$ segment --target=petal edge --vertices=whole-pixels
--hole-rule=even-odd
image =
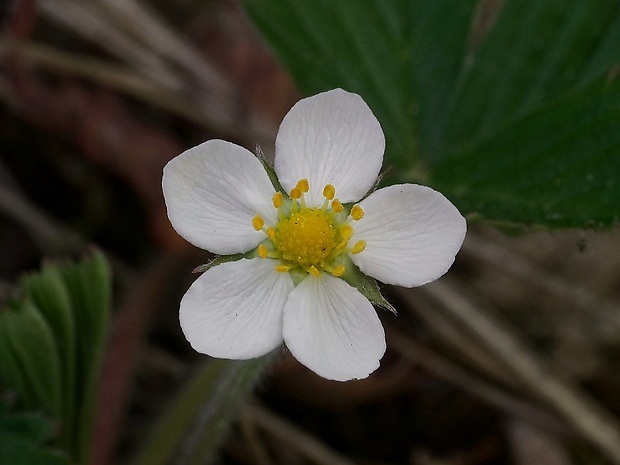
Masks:
[[[238,261],[221,264],[206,271],[192,284],[181,300],[179,316],[181,327],[187,339],[196,351],[215,357],[230,359],[245,359],[259,357],[269,352],[282,343],[282,318],[284,306],[290,292],[294,288],[289,274],[276,272],[272,260],[256,258],[251,260],[243,259]]]
[[[252,226],[252,219],[257,212],[268,222],[274,223],[277,219],[276,211],[271,205],[271,197],[275,192],[271,183],[259,160],[249,151],[235,144],[220,140],[209,140],[184,152],[170,161],[164,168],[162,188],[170,221],[175,230],[188,241],[196,246],[218,254],[229,254],[245,252],[257,246],[265,237],[264,233],[255,231]]]
[[[360,240],[366,241],[366,247],[363,252],[351,256],[351,260],[366,274],[388,284],[393,284],[405,287],[417,287],[437,279],[447,272],[451,266],[464,240],[466,231],[466,221],[453,204],[440,193],[428,187],[412,184],[391,185],[373,193],[360,203],[364,213],[363,219],[353,223],[354,233],[350,243]]]
[[[379,362],[386,349],[384,330],[373,306],[361,293],[342,280],[323,273],[320,277],[309,276],[291,292],[284,311],[284,340],[291,353],[304,365],[324,378],[340,381],[365,378],[379,367]]]

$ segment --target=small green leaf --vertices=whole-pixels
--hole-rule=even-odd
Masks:
[[[75,410],[75,400],[77,392],[76,381],[76,368],[75,364],[76,352],[75,325],[72,304],[58,266],[50,264],[46,264],[39,273],[32,273],[22,278],[20,284],[24,292],[30,297],[40,310],[53,332],[60,354],[62,378],[62,416],[59,418],[64,426],[65,436],[71,435],[70,426],[72,422]],[[67,437],[65,442],[69,442],[71,437]]]
[[[57,418],[61,416],[61,382],[60,359],[57,345],[51,329],[37,308],[31,300],[26,298],[16,302],[0,311],[0,352],[3,364],[0,370],[0,376],[6,385],[16,390],[26,406],[33,409],[43,408],[45,412]]]
[[[76,377],[79,382],[76,394],[76,414],[75,423],[72,429],[75,449],[72,454],[78,462],[86,462],[89,453],[95,404],[102,360],[104,351],[111,300],[111,278],[109,266],[102,253],[95,251],[92,256],[78,263],[66,263],[58,267],[69,294],[75,320],[76,342]]]

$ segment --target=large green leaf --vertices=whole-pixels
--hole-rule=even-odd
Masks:
[[[604,227],[610,224],[620,224],[620,132],[618,124],[620,120],[620,80],[609,84],[604,81],[597,81],[589,86],[536,111],[488,139],[469,147],[438,163],[435,172],[436,185],[468,212],[475,212],[485,218],[506,223],[536,223],[559,227]],[[529,176],[517,176],[525,171]]]
[[[617,114],[620,98],[612,81],[620,61],[620,3],[616,0],[507,0],[499,2],[465,0],[461,1],[335,0],[245,0],[249,14],[304,91],[309,94],[339,86],[361,94],[375,112],[385,130],[387,142],[386,163],[397,167],[390,182],[423,180],[444,190],[463,212],[496,221],[557,226],[610,226],[618,223],[620,188],[613,175],[618,172],[619,158],[616,142]]]

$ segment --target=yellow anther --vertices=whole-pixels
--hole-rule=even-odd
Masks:
[[[345,272],[345,268],[343,265],[339,265],[341,266],[338,266],[332,270],[331,269],[331,273],[332,275],[337,277],[342,276]]]
[[[290,191],[290,195],[291,199],[298,199],[301,197],[302,193],[301,188],[300,190],[297,186]]]
[[[365,250],[366,246],[366,241],[362,240],[360,240],[356,242],[352,250],[351,251],[352,254],[357,254]]]
[[[283,200],[283,196],[281,192],[277,192],[273,197],[272,200],[273,204],[276,209],[281,207]]]
[[[364,213],[363,209],[358,205],[354,205],[351,211],[351,217],[356,221],[360,220],[363,217]]]
[[[330,184],[326,184],[323,190],[323,196],[329,200],[333,199],[335,195],[335,187]],[[332,207],[333,209],[333,205],[332,203]]]
[[[303,193],[305,193],[309,191],[309,184],[307,179],[303,179],[299,180],[296,186],[296,188],[300,190]]]
[[[258,231],[262,230],[262,229],[264,225],[264,221],[260,215],[256,214],[253,219],[252,221],[252,225],[255,230]]]
[[[289,271],[289,267],[285,265],[279,265],[275,267],[275,270],[278,272],[287,272]]]
[[[262,259],[267,258],[268,254],[268,251],[265,245],[261,244],[258,247],[258,253],[259,257],[264,258]]]
[[[331,203],[331,208],[334,213],[338,213],[342,211],[343,210],[343,206],[341,202],[337,199],[334,199]]]
[[[269,239],[270,239],[273,241],[275,237],[275,230],[273,227],[269,227],[266,232],[267,235]]]
[[[308,270],[310,274],[311,274],[316,277],[319,277],[320,275],[320,273],[318,269],[313,265],[311,265]]]
[[[353,234],[353,228],[349,225],[345,225],[341,227],[340,231],[340,235],[343,239],[347,240],[351,238]]]

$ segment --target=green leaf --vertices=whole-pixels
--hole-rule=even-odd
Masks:
[[[604,34],[610,27],[610,20],[617,16],[618,4],[588,0],[547,0],[543,2],[512,0],[505,2],[493,27],[477,50],[472,53],[470,65],[462,67],[453,98],[448,107],[442,110],[446,120],[444,142],[451,145],[479,140],[489,136],[540,107],[549,101],[574,90],[586,68],[590,65],[592,55],[598,49]],[[598,59],[598,68],[606,73],[612,63]]]
[[[58,455],[46,450],[39,446],[32,443],[26,438],[20,435],[0,430],[0,463],[14,465],[68,465],[68,461],[64,458]]]
[[[248,360],[231,360],[213,359],[206,362],[174,400],[167,412],[155,425],[148,439],[142,446],[132,461],[131,465],[163,465],[170,462],[175,454],[177,463],[210,463],[231,423],[237,410],[252,392],[267,367],[272,362],[277,351],[262,357]]]
[[[62,416],[59,418],[63,424],[67,443],[70,441],[71,429],[67,426],[72,424],[75,411],[75,400],[77,395],[75,359],[76,355],[75,326],[72,304],[58,266],[46,264],[39,273],[32,273],[22,278],[19,285],[35,304],[49,325],[52,331],[59,350],[61,364],[62,382],[61,388],[62,396]]]
[[[506,223],[539,224],[555,227],[603,227],[620,224],[620,132],[618,123],[620,119],[620,80],[609,84],[599,81],[526,117],[490,138],[456,153],[436,166],[435,183],[465,211],[478,213],[482,218]],[[528,173],[527,178],[516,173]]]
[[[111,278],[109,266],[102,253],[95,251],[92,256],[78,263],[68,263],[58,266],[69,295],[75,320],[76,342],[76,377],[79,383],[76,395],[76,417],[72,430],[75,449],[73,454],[77,461],[85,463],[89,453],[95,404],[107,329],[111,296]]]
[[[40,412],[26,411],[12,411],[9,402],[4,399],[0,399],[0,432],[18,435],[26,440],[35,444],[42,444],[52,438],[55,426],[54,423]]]
[[[566,0],[489,2],[438,0],[432,2],[397,0],[316,0],[245,0],[248,13],[307,95],[338,86],[362,95],[379,119],[387,137],[386,164],[396,166],[390,182],[425,182],[445,190],[464,214],[476,214],[491,221],[552,226],[611,226],[616,225],[620,185],[612,179],[618,165],[614,126],[620,101],[614,85],[602,85],[605,78],[612,82],[620,64],[620,3],[616,0]],[[580,111],[594,111],[593,115],[578,119],[589,126],[576,125],[573,117]]]
[[[22,299],[0,311],[0,377],[7,386],[16,389],[26,408],[37,409],[42,408],[46,412],[54,417],[59,417],[61,413],[61,375],[58,348],[52,332],[48,324],[32,301],[28,299]]]
[[[402,168],[408,163],[399,154],[415,155],[415,138],[412,115],[415,111],[410,94],[409,78],[410,54],[409,28],[403,12],[412,12],[412,4],[407,0],[390,1],[387,8],[381,0],[360,0],[355,2],[322,0],[306,1],[253,0],[246,2],[248,12],[275,50],[305,93],[312,94],[338,87],[361,94],[382,123],[388,142],[388,162]]]

